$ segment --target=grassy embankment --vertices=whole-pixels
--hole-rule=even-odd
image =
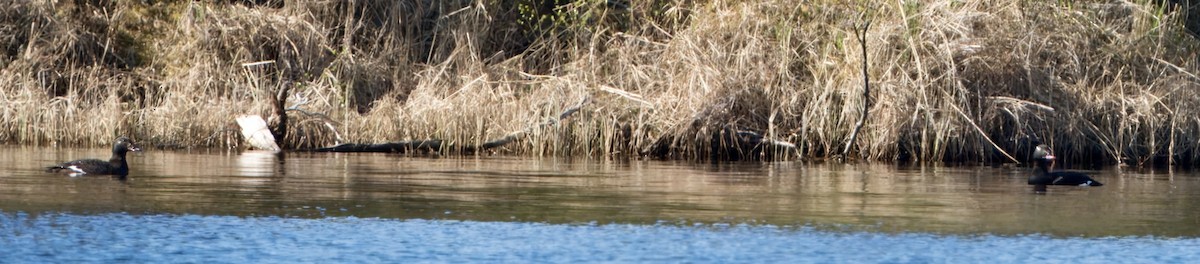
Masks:
[[[5,1],[0,6],[0,143],[106,145],[118,134],[130,135],[148,145],[187,147],[237,147],[240,135],[233,128],[233,116],[246,113],[270,115],[272,92],[290,86],[289,102],[307,111],[329,115],[338,135],[325,126],[326,120],[294,112],[286,141],[291,148],[333,145],[337,135],[349,142],[378,142],[434,138],[473,145],[546,120],[588,95],[592,101],[563,125],[535,132],[501,152],[520,155],[708,157],[713,134],[725,127],[759,132],[772,138],[796,143],[803,157],[827,157],[840,152],[862,107],[861,55],[851,27],[861,21],[859,4],[840,1],[630,1],[579,1],[552,10],[529,4],[536,1],[262,1],[263,5],[187,0],[149,5],[141,1]],[[1069,160],[1111,163],[1173,160],[1178,164],[1200,164],[1200,102],[1197,54],[1200,44],[1182,28],[1184,12],[1171,12],[1152,1],[1073,2],[1069,1],[934,1],[889,2],[871,7],[867,52],[874,91],[868,119],[851,156],[875,160],[968,161],[1005,160],[988,140],[1022,160],[1031,149],[1030,137],[1050,144]]]

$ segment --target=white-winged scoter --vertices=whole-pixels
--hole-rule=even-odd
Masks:
[[[1028,180],[1028,185],[1035,185],[1035,191],[1044,191],[1046,185],[1065,185],[1088,186],[1100,186],[1104,185],[1084,173],[1065,171],[1051,171],[1053,163],[1056,158],[1053,154],[1053,151],[1047,145],[1038,145],[1031,157],[1035,164],[1034,173]]]
[[[82,159],[65,162],[54,166],[47,167],[47,172],[66,173],[73,177],[87,175],[107,175],[126,176],[130,170],[126,161],[126,153],[130,151],[138,151],[142,150],[131,140],[125,137],[119,137],[114,144],[111,158],[107,161],[96,159]]]

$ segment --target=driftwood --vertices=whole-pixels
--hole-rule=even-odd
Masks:
[[[718,133],[714,134],[710,152],[713,160],[759,160],[757,159],[770,160],[775,159],[777,155],[788,155],[795,154],[798,158],[800,154],[795,144],[789,142],[767,138],[760,134],[752,131],[738,130],[731,126],[727,126]]]
[[[356,144],[350,143],[329,147],[315,149],[312,151],[321,152],[374,152],[397,153],[409,153],[418,152],[427,153],[436,152],[446,149],[454,149],[455,146],[445,144],[443,140],[435,139],[406,141],[375,144]],[[577,112],[586,104],[590,101],[590,97],[586,97],[577,104],[565,110],[554,119],[550,119],[527,128],[523,130],[512,132],[500,138],[492,140],[476,146],[462,146],[458,150],[464,153],[474,153],[478,151],[483,151],[499,147],[517,141],[532,131],[555,125],[568,118]]]
[[[276,142],[274,137],[271,132],[266,121],[261,116],[255,115],[241,115],[235,119],[241,130],[242,135],[252,148],[269,151],[277,154],[281,149]]]

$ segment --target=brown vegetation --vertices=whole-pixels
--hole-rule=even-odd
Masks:
[[[150,145],[185,147],[237,147],[239,140],[232,119],[241,114],[273,115],[279,108],[274,99],[282,93],[292,114],[285,135],[286,148],[309,148],[336,144],[337,138],[364,143],[434,139],[473,145],[539,124],[586,97],[593,99],[568,122],[529,131],[523,139],[499,151],[519,155],[582,156],[655,156],[671,158],[708,158],[728,128],[756,132],[768,138],[794,142],[804,157],[824,157],[840,153],[863,106],[861,57],[852,29],[865,9],[873,25],[867,33],[872,95],[869,118],[851,149],[851,156],[875,160],[964,161],[1006,160],[989,141],[1020,159],[1029,154],[1034,138],[1055,147],[1062,157],[1073,161],[1200,164],[1200,102],[1196,38],[1186,32],[1185,12],[1155,1],[903,1],[869,5],[844,1],[515,0],[403,1],[355,0],[325,1],[32,1],[0,0],[0,142],[104,145],[120,133]]]

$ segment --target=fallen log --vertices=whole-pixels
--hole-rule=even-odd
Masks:
[[[388,143],[372,144],[363,144],[347,143],[329,147],[315,149],[312,151],[321,152],[373,152],[392,153],[435,152],[442,149],[442,140],[427,140],[405,141]]]
[[[453,150],[456,146],[444,144],[443,140],[435,139],[407,141],[373,144],[360,144],[350,143],[327,147],[314,149],[315,152],[366,152],[399,153],[428,153],[439,152],[443,150]],[[577,113],[582,107],[590,101],[590,97],[584,97],[580,102],[565,110],[556,117],[515,132],[510,133],[500,138],[485,142],[477,146],[463,146],[457,149],[465,154],[470,154],[499,147],[517,141],[536,129],[543,129],[555,125]]]

